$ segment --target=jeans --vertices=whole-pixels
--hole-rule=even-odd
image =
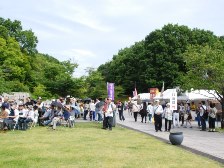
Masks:
[[[206,121],[202,116],[201,118],[201,122],[202,130],[206,130]]]
[[[202,125],[201,122],[201,118],[199,112],[197,115],[198,126],[200,127]]]
[[[152,114],[149,114],[149,122],[152,122]]]

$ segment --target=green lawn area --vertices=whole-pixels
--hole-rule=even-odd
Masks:
[[[101,129],[101,124],[95,123],[76,123],[75,128],[58,127],[58,130],[54,131],[45,127],[38,127],[25,131],[11,131],[4,133],[0,133],[0,168],[11,167],[20,167],[24,168],[29,167],[41,168],[46,167],[50,168],[60,167],[95,168],[111,168],[128,168],[134,167],[145,168],[149,167],[158,168],[171,168],[197,167],[210,168],[223,167],[223,165],[214,161],[192,153],[173,145],[162,142],[145,134],[122,128],[118,126],[111,131]]]

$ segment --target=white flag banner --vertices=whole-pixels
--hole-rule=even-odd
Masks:
[[[177,110],[177,93],[176,89],[173,89],[172,93],[171,91],[170,100],[170,109],[173,110]]]

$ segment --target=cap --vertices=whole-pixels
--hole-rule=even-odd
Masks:
[[[158,99],[154,101],[156,102],[161,102],[158,100]]]

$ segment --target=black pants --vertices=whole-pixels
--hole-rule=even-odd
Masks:
[[[138,112],[134,112],[133,111],[134,115],[135,122],[137,122],[137,120]]]
[[[180,117],[179,121],[183,122],[180,124],[183,125],[184,125],[184,113],[180,113]]]
[[[88,113],[88,110],[84,110],[84,120],[87,120],[86,117]]]
[[[160,114],[161,115],[154,114],[155,125],[155,129],[156,131],[160,130],[161,132],[162,124],[162,115]]]
[[[169,120],[165,118],[165,131],[168,131],[166,130],[170,131],[171,127],[171,124],[172,120]],[[167,127],[167,122],[169,124],[168,126],[168,130]]]
[[[113,117],[106,117],[106,128],[110,128],[108,129],[112,130]]]
[[[209,128],[211,129],[215,129],[215,123],[216,119],[215,118],[209,117]]]
[[[145,117],[145,122],[146,124],[146,120],[147,114],[143,114],[141,115],[142,121],[141,121],[142,123]]]
[[[124,116],[123,115],[123,111],[119,111],[119,119],[121,120],[125,120]]]

